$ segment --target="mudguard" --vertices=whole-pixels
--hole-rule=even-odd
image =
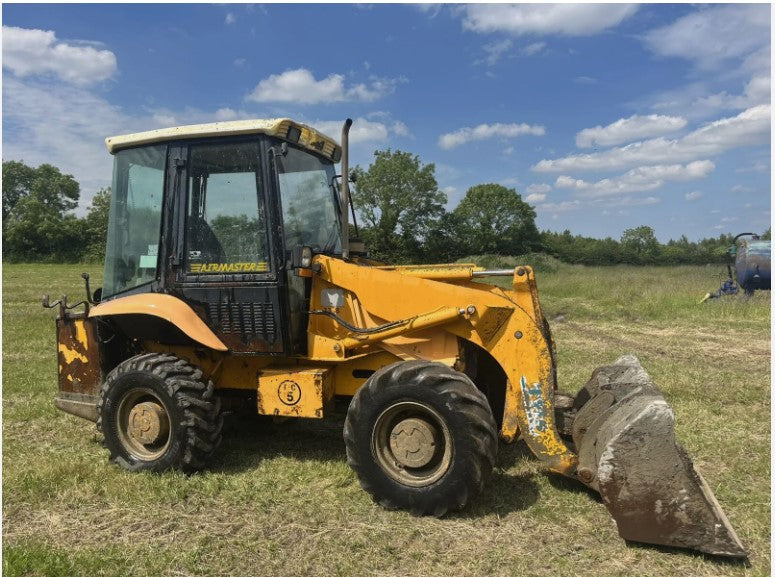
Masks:
[[[164,320],[174,325],[193,340],[216,351],[228,351],[227,347],[199,317],[189,305],[180,299],[170,295],[154,293],[143,293],[145,294],[132,295],[104,302],[90,309],[89,318],[136,314],[153,316]]]

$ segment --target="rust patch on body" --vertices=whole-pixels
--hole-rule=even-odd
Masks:
[[[60,392],[93,395],[98,393],[101,380],[99,357],[99,349],[95,334],[94,320],[83,318],[57,318],[57,337],[59,388]]]

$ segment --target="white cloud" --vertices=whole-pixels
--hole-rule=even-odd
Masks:
[[[755,162],[754,164],[747,166],[742,167],[735,169],[735,172],[740,173],[753,172],[764,173],[769,172],[770,168],[770,164],[765,162]]]
[[[177,117],[170,113],[161,112],[157,112],[152,115],[152,120],[155,125],[159,127],[173,127],[179,125],[180,123],[177,119]]]
[[[216,110],[215,117],[217,121],[229,121],[238,119],[238,113],[234,110],[228,107]]]
[[[649,32],[644,38],[646,46],[659,56],[685,59],[696,69],[691,72],[692,82],[657,94],[652,108],[657,111],[669,111],[694,119],[711,117],[723,111],[742,110],[770,103],[771,81],[770,4],[724,4],[700,7],[669,25]]]
[[[648,206],[660,203],[662,201],[657,197],[650,196],[643,198],[626,197],[613,199],[605,202],[605,206],[611,207],[634,206]]]
[[[688,201],[695,201],[699,199],[703,196],[703,193],[699,191],[693,191],[685,194],[685,199]]]
[[[498,62],[502,55],[511,50],[513,46],[513,42],[509,39],[505,39],[483,45],[483,49],[487,55],[484,59],[477,62],[477,64],[482,63],[486,64],[488,66],[493,66]]]
[[[407,137],[411,137],[411,133],[408,128],[406,124],[400,121],[395,121],[391,127],[392,132],[398,136]]]
[[[404,136],[408,129],[404,123],[399,121],[395,121],[389,125],[382,122],[373,121],[363,118],[355,118],[349,134],[349,138],[350,144],[369,143],[382,143],[387,142],[392,135]],[[329,136],[338,142],[341,140],[342,121],[338,120],[328,121],[321,120],[308,122],[311,126]]]
[[[533,194],[528,194],[528,195],[525,200],[529,203],[537,203],[542,202],[546,200],[547,195],[542,193],[531,193]]]
[[[696,98],[692,105],[701,109],[718,110],[731,110],[742,109],[770,102],[771,86],[771,80],[769,75],[753,76],[746,84],[742,94],[730,94],[726,91],[724,91],[706,96],[701,96]]]
[[[553,189],[550,185],[543,183],[538,184],[532,184],[527,187],[527,192],[530,194],[544,194],[549,192]]]
[[[534,42],[524,47],[521,51],[522,54],[526,56],[532,56],[537,54],[544,50],[546,46],[546,42]]]
[[[736,193],[747,193],[754,192],[756,189],[749,186],[743,185],[736,185],[731,188],[731,192]]]
[[[633,4],[487,4],[468,4],[463,11],[465,15],[463,22],[464,29],[482,33],[505,32],[517,35],[535,34],[539,35],[586,36],[597,34],[620,23],[638,10],[638,6]]]
[[[3,67],[19,77],[40,76],[53,75],[66,82],[80,86],[85,86],[108,80],[117,72],[116,56],[110,50],[102,50],[86,43],[75,44],[57,41],[55,32],[6,26],[2,26]]]
[[[741,59],[756,52],[764,45],[769,45],[771,16],[769,4],[737,4],[713,6],[693,12],[664,27],[653,30],[646,34],[645,39],[647,46],[658,55],[683,58],[695,62],[701,69],[710,70],[725,68],[731,60]]]
[[[494,138],[513,138],[524,135],[532,135],[541,136],[545,134],[545,128],[542,126],[522,124],[510,124],[496,123],[494,124],[481,124],[473,128],[465,127],[451,133],[446,133],[439,137],[438,144],[442,149],[450,149],[463,144],[472,140],[482,140]]]
[[[576,136],[576,143],[577,147],[611,146],[641,139],[653,137],[677,131],[685,127],[687,123],[685,118],[660,115],[650,115],[646,116],[634,115],[625,119],[620,119],[615,122],[604,127],[598,126],[580,131]]]
[[[637,192],[655,190],[662,187],[667,181],[690,181],[704,178],[715,169],[714,163],[706,160],[693,162],[686,165],[675,164],[638,167],[616,178],[608,178],[595,182],[589,182],[567,176],[559,176],[555,183],[555,187],[560,188],[571,189],[580,196],[587,198],[596,198],[626,194]]]
[[[225,23],[228,25],[235,24],[237,19],[234,13],[228,12],[225,18]]]
[[[431,19],[435,18],[442,10],[445,5],[441,3],[420,3],[411,5],[416,9],[423,13],[428,14]]]
[[[345,86],[345,76],[340,74],[332,74],[318,81],[309,70],[302,68],[293,70],[288,70],[280,74],[275,74],[261,80],[248,97],[247,101],[262,102],[290,102],[298,104],[312,104],[332,102],[357,101],[372,102],[394,91],[396,84],[405,81],[404,79],[385,79],[373,77],[369,85],[363,83],[349,86]]]
[[[65,174],[72,174],[81,186],[81,204],[85,207],[96,190],[110,185],[112,174],[111,168],[112,160],[104,145],[105,136],[138,131],[142,128],[123,115],[119,108],[77,86],[66,84],[55,85],[6,77],[3,82],[3,160],[20,160],[31,167],[46,163],[54,164]]]
[[[708,124],[678,139],[669,140],[664,138],[658,138],[630,144],[626,146],[595,153],[574,155],[552,160],[542,160],[531,168],[538,172],[553,172],[583,170],[616,170],[628,167],[692,161],[701,158],[708,158],[736,148],[764,144],[770,142],[770,105],[762,105],[748,109],[734,117],[724,118]]]
[[[551,214],[561,213],[573,211],[583,208],[582,202],[578,200],[571,201],[564,201],[557,203],[548,203],[540,204],[535,208],[543,212],[547,212]]]

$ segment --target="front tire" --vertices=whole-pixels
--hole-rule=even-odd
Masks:
[[[97,428],[104,436],[103,443],[110,453],[110,461],[128,470],[145,470],[157,472],[173,469],[189,473],[203,468],[220,443],[223,423],[219,400],[214,395],[213,382],[203,380],[201,370],[172,355],[148,353],[133,357],[119,364],[108,376],[102,386],[97,408],[98,413]]]
[[[463,508],[469,500],[481,492],[485,479],[493,468],[497,449],[496,425],[486,398],[467,376],[442,364],[424,361],[403,361],[383,368],[373,374],[352,399],[347,415],[344,431],[348,463],[358,476],[361,485],[380,504],[389,509],[404,509],[416,514],[442,516],[449,511]]]

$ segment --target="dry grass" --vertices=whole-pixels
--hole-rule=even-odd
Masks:
[[[606,509],[592,494],[569,481],[545,473],[521,443],[500,447],[498,465],[484,493],[463,512],[438,521],[380,509],[360,488],[346,461],[339,420],[321,423],[293,422],[277,429],[257,430],[231,422],[222,449],[209,470],[195,476],[130,474],[108,464],[94,425],[56,411],[51,402],[56,389],[53,314],[40,308],[40,293],[82,295],[79,267],[4,266],[3,277],[3,575],[251,575],[498,576],[502,575],[565,576],[669,575],[730,576],[770,575],[770,294],[697,306],[700,297],[717,285],[707,269],[589,269],[563,266],[556,272],[538,276],[544,308],[553,323],[562,389],[578,390],[595,366],[634,351],[677,411],[677,435],[689,449],[751,554],[751,566],[720,562],[692,552],[629,545],[619,539]]]

